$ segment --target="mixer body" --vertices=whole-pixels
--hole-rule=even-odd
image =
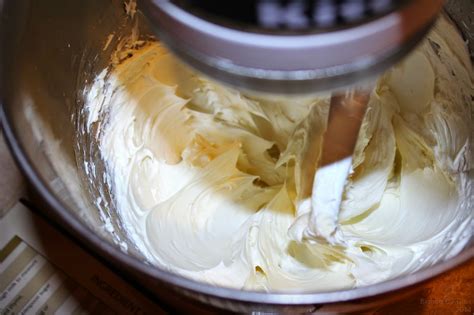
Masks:
[[[309,1],[288,1],[248,0],[241,2],[185,0],[140,0],[140,4],[153,29],[170,49],[189,65],[209,77],[241,89],[263,93],[282,94],[306,94],[337,89],[370,80],[407,54],[427,33],[442,8],[444,0],[376,1],[356,1],[352,0],[336,1],[313,0]]]

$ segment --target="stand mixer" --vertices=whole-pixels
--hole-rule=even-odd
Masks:
[[[264,0],[231,2],[196,0],[154,0],[141,2],[142,9],[162,41],[183,61],[208,77],[251,93],[291,96],[328,91],[332,92],[328,122],[320,157],[307,152],[303,162],[315,169],[319,157],[319,168],[314,178],[304,181],[303,195],[312,195],[311,218],[305,217],[294,223],[308,226],[294,236],[299,240],[320,238],[334,244],[342,241],[335,238],[338,214],[346,178],[350,172],[353,152],[372,88],[370,81],[408,53],[427,33],[442,7],[443,0],[381,1],[351,0],[276,1]]]

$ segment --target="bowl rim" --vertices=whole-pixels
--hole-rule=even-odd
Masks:
[[[389,280],[371,285],[333,291],[309,293],[292,293],[270,292],[247,291],[231,288],[219,287],[187,278],[145,263],[136,257],[124,253],[117,247],[104,240],[89,227],[78,219],[72,212],[55,194],[45,182],[38,171],[31,162],[30,158],[16,136],[4,103],[0,103],[0,126],[2,127],[4,136],[12,154],[23,173],[36,190],[40,193],[47,205],[57,216],[60,222],[73,232],[74,236],[86,247],[99,256],[109,255],[115,258],[122,264],[132,270],[137,270],[142,274],[184,289],[198,293],[220,298],[243,302],[283,305],[296,305],[321,304],[343,302],[372,297],[399,290],[428,280],[474,258],[474,246],[467,247],[460,253],[449,259],[411,274],[405,275]]]

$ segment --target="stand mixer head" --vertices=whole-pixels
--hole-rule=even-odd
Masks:
[[[427,33],[443,6],[444,0],[337,0],[293,0],[279,1],[267,0],[223,1],[193,0],[140,0],[139,5],[160,38],[175,54],[192,67],[211,78],[241,89],[274,94],[305,94],[337,89],[375,77],[406,55]]]

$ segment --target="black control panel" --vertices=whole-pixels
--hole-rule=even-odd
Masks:
[[[233,28],[259,32],[299,32],[303,31],[310,32],[325,31],[353,26],[387,14],[410,2],[409,0],[170,0],[175,4],[192,14],[212,22]]]

